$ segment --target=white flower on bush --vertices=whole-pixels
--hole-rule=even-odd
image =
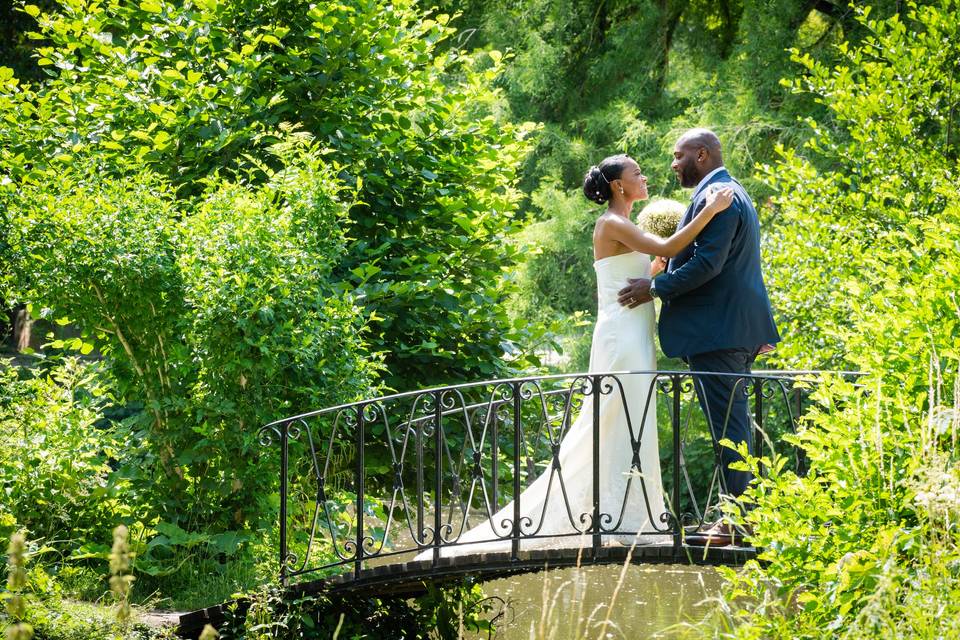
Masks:
[[[930,424],[934,431],[939,435],[943,435],[960,425],[960,412],[956,408],[941,406],[937,406],[930,411],[929,418]]]
[[[944,468],[932,465],[925,469],[917,480],[914,487],[916,492],[914,500],[917,505],[927,509],[933,516],[947,516],[951,514],[960,512],[960,470],[955,464]]]

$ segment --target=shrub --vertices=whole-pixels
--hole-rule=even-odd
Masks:
[[[124,515],[125,511],[118,497],[124,487],[111,474],[111,465],[122,446],[115,430],[101,422],[103,405],[107,402],[106,389],[96,376],[99,365],[68,358],[58,365],[22,371],[4,362],[0,363],[0,386],[5,394],[0,404],[0,433],[4,434],[0,452],[0,490],[3,494],[3,521],[0,530],[0,543],[4,548],[15,528],[25,528],[31,539],[52,542],[72,541],[77,547],[82,539],[97,539],[104,523]]]
[[[371,391],[379,360],[365,345],[363,314],[331,276],[343,254],[345,242],[342,226],[347,209],[330,171],[313,153],[294,158],[264,186],[250,187],[224,181],[213,185],[206,199],[184,213],[163,181],[146,173],[134,182],[81,172],[66,173],[59,189],[27,185],[14,198],[15,233],[12,243],[17,272],[33,274],[18,293],[52,317],[75,322],[84,336],[64,345],[87,353],[95,342],[104,354],[119,402],[139,404],[144,409],[126,421],[121,475],[133,483],[128,499],[139,508],[144,522],[162,521],[191,530],[212,527],[211,533],[255,525],[272,510],[277,460],[271,451],[263,455],[256,430],[274,417],[355,398]]]
[[[753,542],[764,551],[741,572],[726,571],[725,602],[712,622],[721,624],[716,635],[724,637],[813,638],[842,632],[848,638],[907,637],[951,637],[958,632],[960,582],[955,568],[960,556],[960,536],[955,523],[960,511],[960,467],[957,463],[957,431],[960,426],[959,397],[941,396],[944,388],[936,388],[931,409],[917,416],[903,411],[914,399],[876,379],[860,389],[841,382],[817,392],[820,406],[808,416],[806,429],[790,440],[802,446],[810,462],[810,474],[802,479],[782,468],[783,458],[769,457],[761,462],[772,473],[750,488],[746,500],[754,506],[745,519],[754,527]],[[957,362],[946,363],[955,376]]]
[[[956,349],[960,312],[956,298],[960,275],[954,256],[960,237],[960,201],[954,188],[958,145],[951,136],[960,16],[956,0],[940,0],[923,6],[911,2],[903,15],[874,21],[866,8],[857,17],[869,35],[860,46],[840,45],[843,63],[832,69],[795,52],[807,75],[791,85],[810,92],[830,110],[830,120],[809,123],[813,133],[803,150],[782,150],[782,161],[764,173],[780,193],[774,200],[784,223],[768,248],[772,263],[770,288],[787,340],[778,350],[781,361],[804,366],[847,366],[872,373],[858,386],[840,382],[817,393],[822,407],[807,416],[807,428],[789,442],[802,446],[809,460],[810,474],[803,479],[784,469],[782,457],[761,461],[771,473],[746,494],[754,508],[747,513],[765,564],[751,563],[743,573],[731,573],[714,636],[789,638],[951,637],[957,634],[960,544],[956,523],[960,506],[957,432],[960,425],[960,356]]]
[[[374,328],[369,335],[374,351],[386,351],[392,387],[493,375],[502,370],[504,346],[514,335],[500,306],[509,289],[503,276],[518,256],[506,241],[515,230],[516,170],[527,150],[528,126],[515,126],[493,117],[499,95],[490,87],[502,64],[497,51],[470,56],[439,46],[454,35],[445,15],[425,16],[414,1],[353,0],[341,3],[310,3],[305,0],[165,2],[83,1],[60,4],[54,12],[29,7],[45,45],[38,48],[39,65],[51,72],[43,84],[20,84],[9,70],[0,70],[0,156],[9,185],[54,183],[64,168],[91,156],[100,174],[134,177],[146,170],[162,175],[181,199],[202,197],[206,180],[221,176],[265,181],[282,164],[266,152],[292,129],[313,136],[326,150],[327,164],[336,167],[337,180],[358,192],[344,225],[348,246],[335,273],[346,291],[356,289]],[[72,95],[68,104],[55,96]]]
[[[926,373],[916,365],[926,363],[929,348],[952,349],[957,336],[954,294],[960,284],[960,270],[953,258],[960,235],[960,202],[955,187],[960,145],[955,135],[956,111],[951,86],[956,83],[957,42],[960,32],[956,1],[940,0],[928,6],[911,5],[905,16],[873,21],[868,10],[859,10],[859,20],[871,36],[859,47],[840,46],[843,60],[833,69],[795,51],[795,60],[803,66],[806,75],[788,84],[798,91],[808,92],[829,109],[830,118],[808,122],[811,134],[802,150],[781,149],[781,161],[762,172],[778,193],[774,201],[778,223],[766,246],[768,285],[783,334],[790,337],[776,351],[783,362],[802,367],[851,367],[893,373],[912,391],[926,388]]]

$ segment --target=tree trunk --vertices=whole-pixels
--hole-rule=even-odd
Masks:
[[[719,7],[723,22],[720,45],[720,58],[726,60],[732,51],[735,40],[739,27],[739,18],[742,12],[735,15],[734,11],[730,4],[730,0],[720,0]]]
[[[685,0],[659,0],[661,15],[658,42],[651,68],[655,90],[655,96],[659,98],[662,94],[665,85],[669,64],[669,56],[675,31],[688,4]]]
[[[12,338],[14,347],[17,352],[24,352],[30,347],[32,319],[24,307],[14,311]]]

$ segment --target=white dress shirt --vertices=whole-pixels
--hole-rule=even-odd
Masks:
[[[692,198],[695,200],[702,190],[715,174],[726,169],[722,164],[721,166],[706,174],[698,184],[693,193]]]

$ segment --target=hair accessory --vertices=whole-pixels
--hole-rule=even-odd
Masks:
[[[610,182],[599,168],[600,167],[594,166],[593,169],[596,169],[601,176],[609,186]]]

